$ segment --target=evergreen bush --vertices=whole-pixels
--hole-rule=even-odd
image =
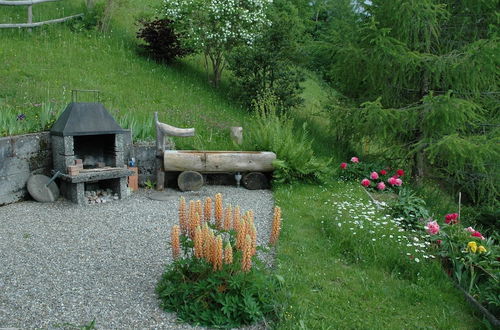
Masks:
[[[172,21],[168,19],[155,19],[151,21],[141,20],[139,22],[142,26],[137,33],[137,37],[144,40],[145,44],[139,46],[142,51],[157,61],[169,63],[176,59],[192,53],[191,49],[185,47],[181,42],[179,35],[174,30]]]

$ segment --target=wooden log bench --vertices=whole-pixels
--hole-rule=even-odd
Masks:
[[[165,138],[171,136],[179,136],[183,137],[194,136],[195,132],[194,128],[182,129],[159,122],[157,113],[155,113],[155,120],[157,135],[156,143],[157,155],[157,190],[164,190],[165,172],[181,172],[177,179],[179,189],[183,191],[192,190],[198,190],[204,185],[204,179],[203,174],[224,173],[228,173],[234,175],[239,186],[240,180],[244,187],[251,190],[260,189],[264,189],[269,187],[269,177],[264,173],[269,173],[274,170],[273,163],[276,159],[276,155],[272,152],[246,151],[205,151],[183,150],[165,150]],[[241,127],[232,127],[231,134],[235,136],[237,143],[241,143],[242,135],[242,131]]]

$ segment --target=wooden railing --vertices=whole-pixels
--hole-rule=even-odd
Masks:
[[[27,6],[28,19],[28,23],[20,23],[0,24],[0,28],[31,28],[41,26],[47,24],[57,23],[66,21],[74,18],[83,16],[83,14],[78,14],[56,19],[49,20],[38,22],[33,22],[33,5],[46,2],[50,2],[61,1],[59,0],[16,0],[14,1],[0,0],[0,6]]]

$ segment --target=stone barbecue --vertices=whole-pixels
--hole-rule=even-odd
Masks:
[[[62,173],[59,177],[61,182],[60,186],[62,195],[77,204],[87,204],[86,191],[104,190],[123,199],[127,194],[127,177],[134,172],[127,169],[125,163],[124,130],[118,124],[101,103],[71,102],[51,128],[51,134],[54,172],[58,171]]]

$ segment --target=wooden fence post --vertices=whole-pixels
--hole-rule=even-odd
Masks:
[[[32,5],[28,5],[27,7],[28,19],[28,24],[31,24],[33,21],[33,14],[32,7],[33,7]],[[31,27],[27,29],[29,30],[27,31],[32,32],[32,28]]]

